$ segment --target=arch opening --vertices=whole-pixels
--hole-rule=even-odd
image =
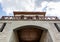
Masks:
[[[39,26],[34,26],[34,25],[21,26],[21,27],[19,27],[13,30],[14,32],[15,37],[13,37],[15,40],[14,40],[15,42],[46,42],[48,40],[48,38],[52,38],[48,36],[51,36],[49,35],[48,30],[42,27],[39,27]],[[50,40],[52,41],[51,39],[49,39]],[[47,38],[47,39],[46,38]],[[45,40],[45,41],[44,41]]]

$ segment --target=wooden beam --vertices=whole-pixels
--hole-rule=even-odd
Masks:
[[[44,15],[45,17],[46,12],[13,12],[15,17],[15,15],[18,15],[22,14],[27,15]]]

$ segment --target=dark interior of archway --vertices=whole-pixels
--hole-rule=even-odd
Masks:
[[[43,32],[43,30],[35,28],[30,26],[31,27],[24,27],[21,29],[17,30],[17,34],[19,42],[39,42],[42,34]]]

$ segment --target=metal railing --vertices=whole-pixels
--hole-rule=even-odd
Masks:
[[[44,16],[46,17],[42,16],[2,16],[1,20],[60,20],[55,16]]]

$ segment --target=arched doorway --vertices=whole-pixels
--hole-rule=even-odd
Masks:
[[[47,31],[47,29],[37,26],[32,25],[28,25],[26,26],[22,26],[15,29],[14,28],[14,32],[15,32],[17,36],[18,42],[40,42],[40,40],[44,31]]]

